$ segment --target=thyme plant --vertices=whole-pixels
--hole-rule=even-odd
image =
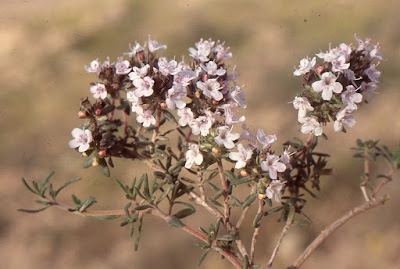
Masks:
[[[95,167],[108,178],[116,158],[125,158],[144,163],[154,170],[153,174],[138,175],[130,183],[116,180],[127,200],[124,209],[91,210],[96,198],[81,199],[72,194],[71,204],[58,201],[58,195],[66,186],[79,180],[75,178],[56,188],[50,183],[51,173],[42,181],[23,182],[29,191],[40,198],[35,202],[43,206],[38,209],[20,211],[33,213],[56,207],[75,214],[103,219],[119,218],[122,226],[129,226],[131,237],[135,237],[135,249],[138,248],[144,217],[149,214],[160,217],[169,225],[183,230],[197,238],[196,245],[204,250],[199,260],[199,265],[211,250],[218,252],[236,268],[250,268],[271,267],[284,237],[292,226],[312,222],[306,212],[307,193],[313,198],[320,189],[320,177],[333,174],[327,163],[329,155],[316,150],[320,137],[327,138],[322,130],[332,121],[336,133],[356,124],[352,114],[363,105],[370,102],[377,89],[381,72],[377,69],[382,59],[378,44],[373,44],[370,39],[362,40],[356,36],[356,46],[344,44],[301,60],[293,75],[302,77],[302,88],[292,103],[297,110],[301,133],[309,136],[304,142],[298,138],[284,143],[282,147],[275,146],[277,139],[276,134],[268,135],[260,129],[253,133],[245,124],[245,116],[237,116],[240,110],[246,108],[244,91],[236,82],[236,69],[229,70],[225,62],[233,57],[223,42],[202,39],[189,49],[190,63],[158,56],[159,51],[167,48],[150,39],[143,45],[136,42],[125,55],[128,59],[118,58],[116,62],[94,60],[84,69],[98,78],[89,86],[93,98],[82,98],[77,116],[84,121],[81,126],[72,130],[73,138],[68,145],[85,157],[83,168]],[[365,167],[360,187],[366,203],[352,209],[325,229],[288,268],[299,268],[312,252],[337,228],[355,215],[384,203],[389,197],[381,194],[382,188],[400,168],[400,153],[378,145],[378,141],[357,141],[354,156],[364,158]],[[260,228],[265,218],[274,218],[285,224],[273,251],[263,264],[255,264],[255,247]],[[204,208],[214,220],[212,226],[196,229],[185,224],[185,219],[196,212],[199,207]],[[376,181],[370,179],[369,162],[382,158],[387,161],[389,170]],[[244,244],[240,227],[247,217],[253,220],[253,231],[249,245]],[[258,208],[255,215],[248,214],[251,207]],[[238,194],[247,193],[246,198],[239,199]],[[239,216],[235,222],[232,218],[233,214]]]

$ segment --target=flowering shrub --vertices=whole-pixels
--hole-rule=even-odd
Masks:
[[[317,152],[318,136],[324,136],[323,127],[333,120],[334,131],[346,131],[345,126],[354,127],[355,121],[352,115],[362,104],[370,102],[379,82],[380,73],[376,68],[382,59],[378,47],[368,39],[364,41],[357,37],[358,46],[354,47],[343,43],[337,47],[315,55],[323,61],[317,65],[316,57],[301,59],[299,68],[292,73],[296,76],[303,76],[303,90],[294,98],[293,105],[298,111],[298,120],[302,125],[299,131],[310,136],[304,144],[300,139],[284,142],[282,150],[276,149],[277,136],[258,129],[255,134],[246,127],[244,116],[240,116],[240,109],[246,108],[244,91],[236,82],[236,72],[227,68],[225,61],[233,57],[223,42],[202,39],[189,49],[190,63],[158,56],[159,51],[168,48],[149,38],[144,45],[137,43],[130,47],[130,52],[124,53],[129,59],[118,58],[116,62],[93,60],[85,70],[96,75],[99,80],[92,83],[89,90],[95,100],[81,99],[78,117],[85,120],[80,128],[74,128],[69,146],[85,157],[84,167],[96,166],[108,178],[116,157],[146,162],[154,171],[153,175],[144,174],[129,184],[116,180],[129,202],[123,210],[94,211],[88,209],[97,201],[92,197],[82,201],[72,194],[73,206],[62,204],[56,198],[59,192],[75,180],[68,181],[56,191],[49,182],[52,173],[40,183],[34,182],[30,185],[23,179],[25,186],[32,192],[42,198],[37,202],[45,206],[37,210],[21,210],[27,212],[37,212],[53,206],[81,215],[103,219],[121,218],[121,226],[130,225],[130,236],[134,235],[136,225],[136,250],[138,246],[143,217],[147,214],[153,214],[165,220],[169,225],[180,228],[202,241],[197,245],[205,251],[199,260],[200,264],[211,250],[217,251],[237,268],[258,268],[262,265],[254,264],[255,244],[263,217],[278,214],[278,221],[286,223],[267,265],[271,267],[284,236],[292,225],[310,223],[310,219],[306,214],[306,193],[316,198],[315,192],[320,190],[320,176],[332,174],[332,169],[327,166],[328,154]],[[299,268],[311,252],[341,223],[362,212],[383,203],[389,197],[376,195],[400,167],[400,153],[378,147],[377,142],[357,140],[356,156],[365,158],[365,172],[361,187],[366,203],[353,209],[349,216],[345,215],[327,228],[293,264],[290,268]],[[198,232],[187,225],[181,220],[195,213],[198,206],[205,208],[217,221],[208,230],[201,228]],[[376,188],[370,183],[368,161],[383,156],[389,163],[390,171]],[[240,236],[241,225],[253,204],[259,209],[253,219],[254,228],[250,248],[246,248]],[[178,136],[176,148],[169,139],[173,134]],[[241,214],[237,222],[232,222],[232,212]],[[236,194],[248,192],[247,198],[240,200]],[[161,203],[166,204],[167,210],[160,209]]]

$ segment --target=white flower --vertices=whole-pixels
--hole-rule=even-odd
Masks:
[[[127,100],[132,103],[132,112],[136,112],[137,108],[141,105],[143,104],[141,98],[136,96],[134,93],[134,91],[127,91]]]
[[[348,127],[352,127],[354,126],[356,122],[354,118],[353,118],[351,114],[354,111],[347,109],[349,108],[345,108],[337,113],[336,117],[336,121],[334,123],[334,131],[338,132],[342,130],[344,124],[348,126]]]
[[[302,123],[301,132],[304,134],[314,133],[316,136],[320,136],[322,133],[322,128],[317,120],[317,118],[313,116],[309,117],[306,117],[301,119],[300,123]]]
[[[230,152],[229,154],[229,158],[234,161],[236,161],[235,168],[237,169],[244,168],[246,165],[247,161],[251,158],[253,151],[251,148],[247,147],[246,148],[241,144],[236,145],[238,152]]]
[[[294,153],[290,153],[288,149],[285,149],[280,158],[281,161],[284,165],[285,163],[286,168],[291,169],[289,170],[293,169],[290,163],[290,161],[291,155]]]
[[[255,137],[253,133],[248,130],[246,124],[242,124],[241,130],[242,128],[242,133],[239,139],[240,140],[246,140],[252,145],[254,145],[254,137]]]
[[[285,182],[281,182],[278,180],[273,180],[269,185],[266,190],[266,194],[269,199],[270,199],[274,198],[276,202],[280,202],[281,200],[281,193],[280,193],[285,184]]]
[[[299,76],[303,75],[307,73],[314,68],[314,67],[316,63],[316,57],[314,57],[310,62],[310,58],[308,57],[306,58],[304,58],[301,60],[300,61],[299,69],[296,69],[293,73],[294,76]]]
[[[363,96],[366,101],[366,102],[370,102],[372,99],[371,95],[374,93],[378,93],[376,91],[377,87],[376,83],[372,82],[368,83],[364,82],[362,82],[360,88],[360,90]]]
[[[368,78],[373,82],[377,83],[381,74],[381,72],[376,69],[376,65],[375,64],[371,64],[369,68],[364,71],[365,74],[367,74]]]
[[[222,144],[226,147],[224,148],[230,149],[234,148],[235,145],[233,141],[239,139],[240,135],[241,134],[235,133],[231,133],[232,130],[233,129],[227,126],[222,126],[217,129],[218,135],[218,136],[214,138],[215,142],[219,145],[223,145]]]
[[[236,84],[233,90],[229,92],[228,97],[229,98],[235,102],[242,108],[246,108],[247,105],[246,105],[244,101],[245,97],[244,91],[237,85]]]
[[[293,100],[293,104],[294,108],[299,110],[298,113],[298,119],[304,118],[306,115],[307,111],[313,111],[314,109],[305,97],[297,97],[296,95],[294,102]]]
[[[266,160],[261,162],[260,166],[263,171],[267,171],[269,173],[269,177],[272,179],[276,179],[277,177],[277,172],[284,172],[286,169],[286,165],[281,162],[279,162],[280,160],[279,156],[275,155],[277,154],[273,154],[267,153],[266,158]]]
[[[92,134],[90,130],[83,130],[79,128],[74,128],[71,133],[74,138],[74,139],[69,141],[69,147],[74,148],[80,147],[78,149],[79,152],[85,152],[90,147],[90,143],[93,141]]]
[[[203,156],[201,153],[197,144],[190,144],[188,148],[190,149],[186,152],[186,159],[185,168],[190,169],[194,163],[200,166],[203,161]]]
[[[355,87],[351,85],[350,85],[346,87],[346,91],[345,91],[341,94],[342,102],[345,105],[351,110],[356,110],[357,108],[356,102],[357,103],[363,102],[362,101],[362,95],[356,91]]]
[[[96,84],[90,87],[90,91],[93,95],[94,98],[99,98],[104,100],[107,96],[107,91],[104,84],[100,83],[96,83]]]
[[[321,75],[321,80],[316,82],[312,83],[312,87],[315,92],[321,92],[322,90],[322,98],[325,100],[329,101],[332,97],[332,92],[338,93],[342,92],[343,88],[343,86],[338,82],[336,82],[336,77],[333,73],[329,72],[326,72]]]
[[[263,131],[264,130],[258,129],[256,136],[258,141],[262,144],[262,148],[265,149],[266,149],[270,148],[273,143],[277,141],[277,138],[275,134],[273,135],[267,135],[267,137]]]
[[[100,71],[101,73],[101,68],[100,64],[97,59],[95,60],[94,60],[90,63],[89,67],[87,66],[84,67],[87,72],[92,73],[96,73],[96,75],[99,75]]]

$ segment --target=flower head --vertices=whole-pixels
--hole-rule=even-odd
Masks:
[[[313,116],[309,117],[306,117],[301,119],[300,123],[302,123],[301,132],[304,134],[314,133],[314,135],[319,136],[321,135],[323,131],[322,128],[317,120],[317,118]]]
[[[94,98],[99,98],[104,100],[107,96],[107,91],[104,84],[100,83],[96,83],[96,84],[90,87],[90,91],[93,95]]]
[[[314,68],[314,67],[316,63],[316,57],[314,57],[311,61],[309,57],[305,58],[303,58],[300,62],[299,68],[294,71],[293,74],[295,76],[299,76],[303,75],[307,73]]]

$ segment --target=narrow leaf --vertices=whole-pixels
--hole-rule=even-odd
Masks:
[[[50,207],[50,205],[45,207],[44,207],[40,209],[33,210],[23,209],[18,209],[18,211],[26,213],[37,213],[43,211],[49,207]]]
[[[202,253],[200,257],[198,262],[198,266],[202,265],[201,264],[204,260],[210,251],[212,249],[207,249],[206,251]]]
[[[183,224],[177,217],[173,216],[168,216],[166,221],[168,225],[173,226],[171,227],[176,227],[180,228],[184,226]]]
[[[256,199],[257,195],[256,193],[254,194],[253,194],[247,197],[241,206],[242,210],[243,209],[251,205],[252,202]]]
[[[70,180],[69,180],[66,182],[60,187],[55,191],[55,193],[54,197],[56,197],[60,192],[62,190],[69,185],[80,180],[80,178],[75,178]]]

